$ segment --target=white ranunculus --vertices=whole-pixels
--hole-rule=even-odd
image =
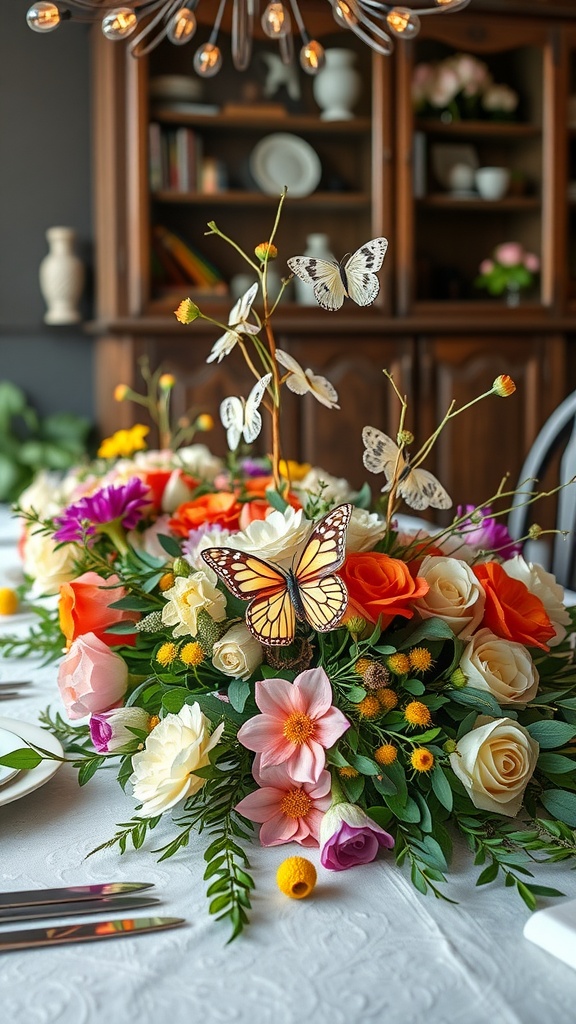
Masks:
[[[58,594],[61,584],[68,582],[77,577],[78,572],[75,566],[80,554],[80,546],[72,543],[57,545],[52,536],[40,531],[33,525],[27,534],[24,549],[23,569],[25,574],[33,579],[32,593],[34,597]]]
[[[377,543],[386,533],[386,522],[377,515],[366,510],[354,507],[352,513],[346,536],[346,553],[359,553],[372,550]]]
[[[503,568],[509,576],[524,583],[530,592],[541,601],[555,631],[555,636],[547,642],[551,648],[562,642],[566,636],[566,626],[570,625],[571,619],[564,605],[564,589],[556,580],[555,576],[536,563],[528,563],[520,554],[503,563]]]
[[[185,705],[178,714],[168,714],[152,731],[146,739],[144,750],[132,757],[133,773],[130,778],[135,798],[142,802],[141,815],[147,817],[162,813],[187,797],[196,793],[205,784],[205,779],[194,774],[195,770],[209,764],[209,754],[217,745],[224,727],[223,722],[210,735],[208,720],[202,712],[198,703]]]
[[[525,704],[537,694],[539,682],[539,674],[528,651],[522,644],[501,639],[495,635],[489,629],[485,628],[475,633],[461,656],[460,667],[466,676],[468,685],[477,689],[490,691],[500,705],[515,704]]]
[[[323,500],[330,504],[335,505],[350,501],[354,493],[353,489],[348,481],[344,478],[337,478],[319,467],[312,467],[302,480],[292,482],[292,489],[299,497],[303,498],[304,505],[308,495],[322,495]]]
[[[244,623],[237,623],[226,632],[223,637],[215,642],[213,650],[212,663],[214,667],[225,675],[244,680],[248,679],[263,661],[263,651],[261,645],[250,632]]]
[[[61,492],[62,481],[60,475],[53,472],[42,470],[35,477],[31,484],[19,495],[18,506],[24,512],[40,514],[46,518],[60,511],[65,503],[62,499]]]
[[[306,539],[312,524],[304,516],[303,510],[295,510],[289,506],[282,512],[274,509],[267,514],[265,520],[254,520],[243,530],[230,536],[226,545],[248,553],[253,553],[264,559],[271,559],[283,566],[290,566],[300,547]]]
[[[215,585],[218,579],[217,574],[208,566],[202,557],[202,552],[212,547],[228,546],[230,531],[226,528],[204,524],[197,529],[190,531],[188,537],[182,544],[183,556],[192,567],[203,570],[210,581]]]
[[[177,509],[179,505],[191,500],[194,488],[189,486],[186,482],[180,469],[174,469],[170,475],[163,492],[161,501],[162,511],[166,513],[172,513]]]
[[[422,619],[438,617],[445,621],[457,636],[469,637],[479,625],[483,618],[485,602],[484,590],[468,564],[460,559],[441,556],[425,556],[417,575],[424,578],[430,587],[428,593],[416,601],[414,606]]]
[[[204,610],[217,622],[222,621],[226,614],[226,596],[210,580],[205,572],[200,570],[187,577],[176,577],[173,587],[163,593],[168,603],[162,610],[162,620],[165,625],[173,627],[173,636],[196,636],[198,628],[197,619],[199,611]]]
[[[458,740],[457,749],[450,757],[451,768],[466,788],[474,807],[512,817],[517,814],[521,806],[525,789],[534,771],[539,753],[539,745],[522,725],[509,718],[496,719],[486,716],[478,716],[473,729]]]
[[[178,450],[177,455],[178,460],[182,465],[186,472],[209,482],[213,482],[218,475],[225,467],[223,460],[213,455],[205,444],[194,444]]]

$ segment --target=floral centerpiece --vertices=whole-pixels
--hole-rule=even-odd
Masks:
[[[443,894],[455,834],[465,837],[485,885],[500,876],[533,908],[539,895],[559,895],[533,881],[532,869],[539,859],[561,860],[576,855],[576,675],[570,638],[573,622],[553,575],[522,557],[522,542],[513,541],[491,506],[506,512],[512,495],[502,487],[489,503],[457,509],[450,527],[405,530],[397,515],[402,502],[418,512],[451,507],[451,498],[424,464],[442,428],[470,408],[450,406],[434,434],[417,446],[407,423],[409,409],[388,374],[400,418],[395,440],[369,424],[364,430],[364,466],[383,489],[376,500],[319,470],[282,459],[279,416],[282,388],[337,409],[334,386],[276,347],[267,288],[267,262],[277,255],[272,238],[244,256],[256,281],[233,310],[208,358],[244,357],[256,380],[250,396],[226,398],[220,410],[232,452],[224,465],[193,445],[175,452],[145,452],[142,429],[103,442],[104,472],[87,474],[40,515],[28,496],[20,513],[25,520],[24,559],[30,545],[44,544],[56,562],[42,580],[53,594],[59,582],[58,612],[47,612],[28,644],[49,654],[65,645],[57,680],[69,723],[59,713],[45,712],[44,725],[58,733],[83,785],[103,766],[118,763],[118,781],[137,801],[136,813],[103,846],[142,846],[161,820],[174,817],[175,833],[160,850],[164,859],[186,849],[193,828],[206,835],[205,872],[210,913],[229,921],[233,938],[247,925],[253,882],[245,845],[257,838],[265,847],[293,843],[318,850],[323,869],[344,870],[386,855],[407,866],[418,891]],[[367,243],[346,263],[346,272],[293,258],[292,270],[312,275],[326,304],[334,273],[347,295],[375,297],[383,239]],[[262,412],[271,416],[273,445],[269,459],[253,459],[244,452],[260,431]],[[312,888],[303,857],[285,875],[295,896]],[[476,400],[509,401],[516,387],[504,374]],[[47,753],[29,747],[0,760],[30,768]],[[167,439],[171,380],[157,377]],[[176,312],[181,323],[192,323],[204,314],[187,298]],[[257,286],[262,290],[263,317],[252,308]],[[7,653],[18,653],[18,640],[3,640]],[[209,231],[234,245],[213,223]],[[536,493],[526,485],[525,501],[535,501]]]
[[[454,120],[485,118],[495,120],[510,120],[514,118],[519,102],[518,94],[510,86],[494,82],[487,64],[471,54],[457,53],[435,63],[421,62],[414,67],[412,81],[412,100],[415,111],[421,116],[440,116],[442,120],[449,122]]]
[[[498,296],[506,293],[510,305],[514,305],[518,303],[520,291],[528,289],[533,285],[535,278],[540,268],[540,262],[536,254],[525,250],[520,242],[505,242],[496,247],[491,257],[483,260],[479,268],[479,273],[474,282],[475,286],[479,288],[485,288],[491,295]]]

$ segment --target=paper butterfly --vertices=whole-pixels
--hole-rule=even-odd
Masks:
[[[381,490],[385,492],[390,490],[396,473],[396,486],[397,492],[411,508],[421,511],[429,506],[439,509],[446,509],[452,507],[452,500],[435,476],[428,471],[420,468],[411,468],[408,459],[394,441],[390,437],[374,427],[367,426],[363,429],[362,438],[366,449],[363,455],[363,464],[371,473],[385,473],[387,483]]]
[[[334,573],[344,562],[346,532],[352,512],[352,504],[343,504],[332,510],[316,524],[294,570],[286,570],[259,557],[226,547],[213,547],[202,552],[202,556],[235,597],[250,603],[246,611],[246,624],[254,636],[264,645],[275,646],[287,645],[294,639],[297,619],[306,622],[319,632],[329,631],[339,622],[348,604],[348,594],[344,582]]]
[[[270,372],[257,381],[246,400],[241,397],[231,396],[223,400],[220,406],[220,415],[221,421],[227,432],[227,440],[228,446],[233,452],[238,446],[242,436],[246,443],[252,443],[259,435],[262,425],[262,419],[258,409],[266,389],[272,378],[272,374]]]
[[[387,238],[379,237],[366,243],[353,253],[349,258],[338,263],[308,256],[299,256],[288,259],[288,266],[302,281],[314,287],[314,294],[319,305],[330,311],[339,309],[347,296],[360,306],[372,305],[378,294],[380,285],[376,273],[381,269],[388,244]]]

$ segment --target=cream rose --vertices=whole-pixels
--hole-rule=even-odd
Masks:
[[[185,705],[178,714],[168,714],[152,731],[146,739],[144,750],[132,757],[133,773],[130,778],[135,798],[142,802],[141,815],[148,817],[161,813],[185,798],[198,792],[206,780],[194,774],[195,770],[209,764],[209,754],[218,743],[224,727],[223,722],[210,734],[208,720],[202,712],[198,703]]]
[[[311,522],[304,517],[303,510],[296,510],[289,506],[282,512],[275,510],[269,511],[264,520],[254,520],[243,530],[230,536],[226,542],[227,546],[249,553],[257,553],[262,559],[271,559],[284,566],[290,566],[311,529]]]
[[[426,556],[422,561],[418,574],[425,579],[429,586],[429,592],[415,602],[415,608],[422,619],[438,617],[445,621],[456,635],[470,636],[481,623],[484,612],[485,597],[483,588],[466,562],[455,558],[439,556]]]
[[[217,670],[228,676],[240,679],[248,679],[263,661],[263,653],[262,646],[252,635],[244,623],[239,623],[232,626],[221,639],[215,642],[213,650],[212,663]]]
[[[375,513],[371,513],[366,510],[354,507],[352,513],[346,536],[346,553],[358,553],[372,550],[380,539],[386,535],[386,523]]]
[[[476,689],[489,691],[496,699],[500,705],[526,703],[536,695],[539,682],[539,674],[527,649],[522,644],[500,639],[488,629],[484,628],[475,633],[461,656],[460,667],[466,676],[468,684]]]
[[[173,636],[196,636],[198,628],[197,619],[199,610],[204,610],[216,621],[222,621],[226,614],[226,597],[210,580],[204,571],[199,570],[187,577],[176,577],[173,587],[166,591],[163,596],[168,600],[162,611],[162,621],[165,625],[173,627]]]
[[[466,788],[474,807],[512,817],[517,814],[521,806],[525,789],[535,769],[540,746],[530,735],[525,728],[509,718],[496,719],[486,716],[478,716],[474,728],[458,740],[456,752],[450,755],[451,768]]]
[[[555,630],[555,636],[547,641],[550,647],[558,645],[566,636],[566,628],[571,622],[570,616],[564,605],[564,589],[556,580],[555,576],[536,563],[528,563],[522,556],[518,555],[503,563],[503,568],[509,576],[524,583],[530,592],[540,599]]]
[[[27,534],[25,543],[23,564],[24,572],[34,580],[32,591],[33,596],[57,595],[61,585],[74,579],[78,575],[75,565],[80,553],[80,548],[75,544],[69,544],[57,545],[52,536],[42,532],[33,525]]]
[[[322,499],[335,505],[350,501],[354,493],[353,489],[348,481],[344,478],[336,478],[319,467],[313,467],[302,480],[293,482],[292,489],[302,500],[305,506],[307,496],[311,494],[316,495],[321,493]]]

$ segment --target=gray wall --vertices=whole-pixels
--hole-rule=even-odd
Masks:
[[[83,317],[91,317],[92,212],[91,205],[90,67],[89,30],[85,24],[65,24],[46,37],[33,32],[27,27],[25,17],[30,0],[0,0],[1,12],[0,43],[0,379],[8,379],[22,387],[41,414],[65,410],[94,417],[92,386],[92,340],[78,327],[50,327],[42,323],[45,307],[38,285],[38,266],[48,249],[44,231],[52,225],[75,227],[78,237],[77,250],[87,264],[88,278],[83,301]]]

